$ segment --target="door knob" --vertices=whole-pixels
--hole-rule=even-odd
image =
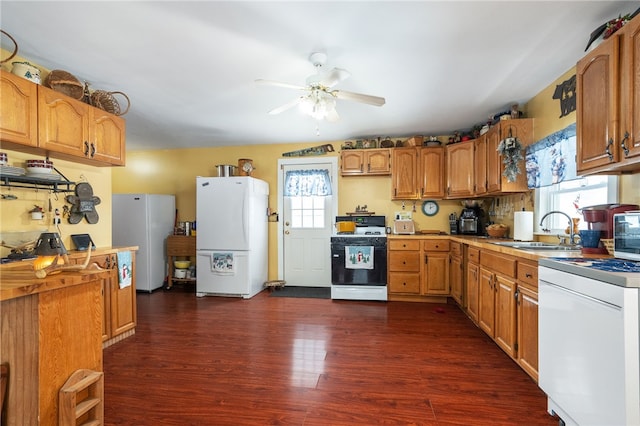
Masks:
[[[290,231],[288,230],[287,229],[284,233],[288,235],[289,233],[290,235]]]

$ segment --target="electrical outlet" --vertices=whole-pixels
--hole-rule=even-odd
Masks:
[[[58,217],[54,217],[53,220],[53,225],[59,225],[60,223],[60,218]]]

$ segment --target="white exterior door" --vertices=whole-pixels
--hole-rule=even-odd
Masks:
[[[332,228],[337,210],[336,204],[337,196],[337,161],[333,159],[316,160],[308,159],[297,159],[295,160],[280,160],[279,195],[280,210],[282,214],[280,221],[281,241],[280,260],[280,276],[291,286],[331,287],[331,269],[330,238],[332,234]],[[306,170],[323,169],[328,170],[332,183],[332,196],[284,196],[283,185],[287,171]]]

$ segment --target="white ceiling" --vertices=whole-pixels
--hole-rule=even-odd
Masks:
[[[285,2],[263,1],[1,1],[0,6],[1,27],[18,41],[19,55],[48,69],[62,69],[91,84],[91,88],[125,92],[132,101],[127,115],[127,149],[150,149],[300,142],[318,143],[372,137],[448,134],[484,122],[489,115],[507,110],[513,102],[525,103],[574,65],[582,57],[591,32],[605,21],[636,10],[640,2],[620,1],[303,1]],[[315,50],[328,53],[326,68],[345,68],[353,75],[335,88],[387,98],[382,108],[339,99],[337,109],[342,119],[334,123],[321,122],[316,136],[316,122],[292,109],[274,117],[266,112],[296,98],[300,93],[291,89],[256,85],[254,80],[261,78],[302,85],[314,69],[307,57]],[[11,48],[9,41],[3,38],[2,47]]]

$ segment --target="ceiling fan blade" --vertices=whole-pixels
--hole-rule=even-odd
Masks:
[[[283,112],[299,104],[299,103],[305,98],[301,96],[290,102],[279,107],[273,109],[268,112],[268,114],[273,115],[275,115]]]
[[[345,91],[335,90],[336,91],[329,92],[336,97],[336,98],[364,103],[376,106],[380,106],[384,105],[386,101],[385,98],[357,93]]]
[[[267,85],[281,87],[294,89],[301,90],[306,90],[307,88],[308,87],[298,85],[280,82],[271,80],[257,79],[256,78],[255,83],[261,85]]]
[[[350,77],[351,74],[346,70],[338,68],[333,68],[329,73],[322,78],[319,83],[325,87],[330,88]]]

